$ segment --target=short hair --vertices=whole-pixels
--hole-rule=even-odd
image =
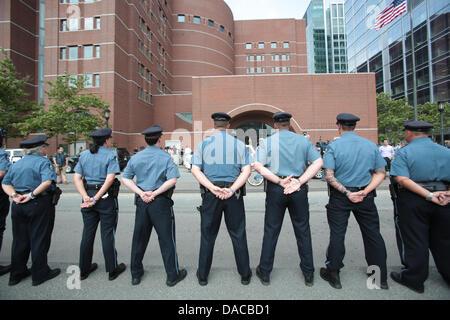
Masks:
[[[225,120],[214,120],[214,126],[217,128],[226,128],[228,126],[229,122]]]
[[[285,121],[281,122],[275,122],[278,127],[289,127],[290,125],[290,121]]]
[[[432,129],[431,129],[424,131],[415,131],[407,129],[408,130],[412,132],[414,136],[420,136],[425,135],[430,136],[431,134]]]
[[[352,125],[348,125],[342,124],[342,129],[345,131],[353,131],[355,129],[356,125],[357,124]]]
[[[40,155],[42,152],[42,144],[41,146],[33,147],[35,148],[24,149],[23,152],[26,156],[27,155],[33,154]]]
[[[162,135],[152,136],[147,136],[146,134],[145,139],[146,143],[150,146],[152,146],[156,144],[161,136]]]

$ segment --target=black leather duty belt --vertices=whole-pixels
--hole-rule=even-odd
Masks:
[[[86,190],[100,190],[102,188],[103,184],[99,184],[89,185],[89,183],[86,187]]]
[[[450,189],[450,184],[449,182],[441,181],[428,181],[424,182],[416,182],[417,184],[431,192],[440,191],[446,191]],[[404,188],[400,185],[398,185],[398,189],[400,192],[403,191],[409,191],[405,188]]]

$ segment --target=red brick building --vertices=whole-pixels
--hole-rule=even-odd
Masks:
[[[353,112],[362,118],[359,124],[360,134],[372,140],[377,141],[375,82],[374,74],[351,74],[311,75],[307,74],[305,21],[292,19],[234,21],[232,12],[223,0],[91,0],[83,1],[54,0],[45,2],[45,81],[53,81],[66,71],[72,74],[89,76],[88,91],[99,95],[111,105],[110,127],[114,129],[114,143],[129,150],[146,145],[140,131],[156,123],[164,127],[164,140],[192,147],[212,125],[210,114],[217,111],[228,112],[233,118],[231,124],[232,128],[266,127],[272,125],[271,117],[274,112],[285,111],[293,114],[292,130],[301,133],[307,131],[312,141],[332,139],[337,135],[335,117],[338,112]],[[2,27],[26,24],[18,14],[18,22],[12,23],[2,16]],[[19,0],[11,3],[24,3],[36,9],[39,1]],[[25,49],[36,52],[37,39],[33,36],[33,42]],[[12,47],[1,33],[0,47]],[[34,11],[36,26],[39,13]],[[17,65],[17,56],[13,58]]]

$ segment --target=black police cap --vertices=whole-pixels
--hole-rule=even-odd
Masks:
[[[217,121],[228,121],[232,118],[226,113],[222,112],[216,112],[211,115],[211,118]]]
[[[356,123],[356,122],[360,121],[360,118],[352,114],[346,113],[340,113],[342,114],[338,114],[336,118],[337,120],[336,124],[340,124],[339,123],[346,125],[355,125]]]
[[[48,146],[49,144],[45,143],[47,139],[45,135],[41,135],[39,136],[27,139],[23,141],[19,144],[21,148],[29,149],[32,148],[38,147],[42,145],[44,145]]]
[[[286,112],[278,112],[273,115],[274,122],[289,122],[292,117],[292,115]]]
[[[435,126],[434,125],[427,122],[421,121],[409,120],[405,122],[404,121],[403,125],[406,130],[422,132],[426,132],[433,128]]]
[[[153,125],[153,126],[141,132],[141,134],[145,135],[146,136],[161,136],[163,131],[163,129],[161,126],[157,125]]]
[[[111,137],[112,132],[111,128],[104,128],[95,131],[89,135],[89,137],[96,138],[107,137]]]

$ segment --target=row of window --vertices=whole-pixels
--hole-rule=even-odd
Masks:
[[[272,73],[287,73],[291,72],[291,68],[289,67],[271,67]],[[246,68],[246,70],[247,74],[254,73],[265,73],[266,68],[264,67],[259,67],[253,68],[255,67],[249,67],[251,68]]]
[[[100,0],[60,0],[60,3],[63,4],[71,4],[88,3],[92,3],[102,1]]]
[[[91,30],[100,30],[100,17],[98,16],[96,17],[90,17],[81,19],[61,19],[60,22],[60,31],[64,32],[67,31]],[[81,29],[81,20],[85,21],[84,22],[84,29]]]
[[[246,44],[245,48],[248,50],[255,48],[260,49],[264,49],[265,47],[265,43],[263,42],[259,42],[257,43],[246,43]],[[280,43],[280,47],[285,48],[290,48],[290,45],[288,41],[286,41],[281,44]],[[278,43],[276,42],[270,42],[270,48],[275,49],[278,47]]]
[[[142,89],[144,88],[138,87],[138,99],[142,100],[150,104],[153,104],[153,97],[149,91]]]
[[[100,58],[100,46],[98,45],[84,45],[82,46],[75,46],[61,47],[60,50],[60,59],[63,60],[68,60],[87,59]],[[82,48],[83,56],[80,56],[80,48]]]
[[[100,87],[100,74],[83,74],[85,82],[84,84],[85,88],[96,88]],[[68,81],[69,88],[70,87],[76,87],[76,79],[71,78],[71,81]]]
[[[290,55],[288,54],[272,54],[271,57],[271,61],[289,61],[290,59]],[[246,61],[265,61],[265,56],[263,55],[247,55],[246,57]]]
[[[225,33],[225,28],[223,25],[217,24],[211,19],[207,19],[207,25],[210,27],[215,28],[216,26],[217,25],[220,32]],[[199,16],[195,16],[194,14],[192,21],[195,24],[201,24],[201,17]],[[186,22],[186,15],[184,14],[178,14],[178,18],[177,21],[180,22]],[[231,32],[228,32],[228,35],[231,39],[232,35]]]

